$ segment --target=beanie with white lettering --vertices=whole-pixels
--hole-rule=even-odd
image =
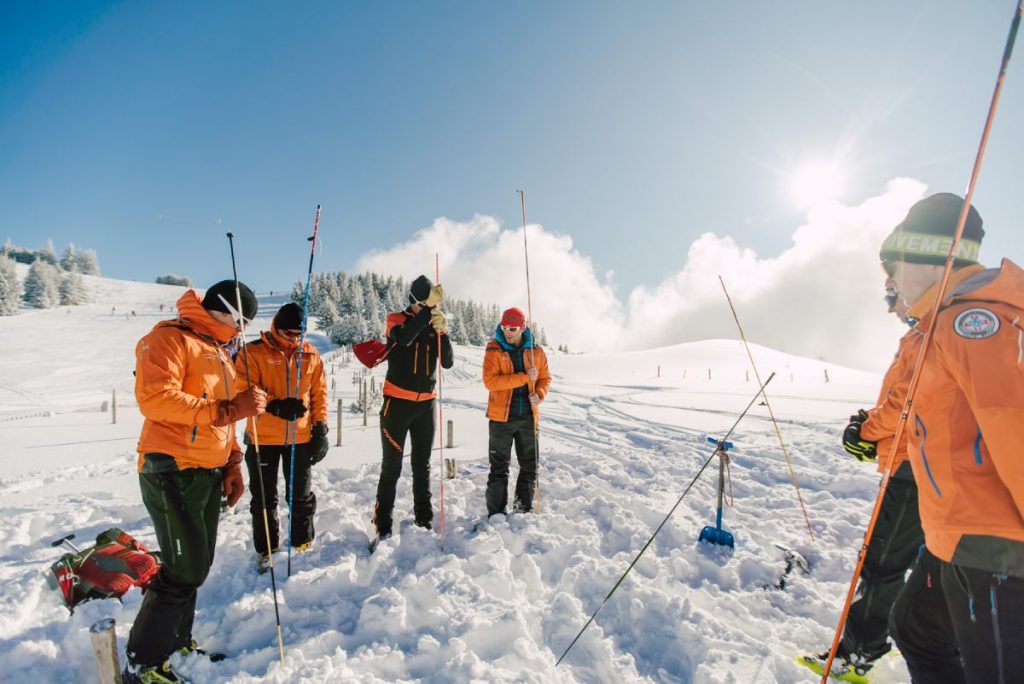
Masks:
[[[921,264],[943,265],[948,255],[964,200],[961,196],[950,193],[937,193],[914,204],[904,219],[882,243],[880,257],[882,261],[900,261]],[[962,237],[959,243],[954,265],[958,267],[977,263],[984,231],[979,213],[971,206],[968,212]]]

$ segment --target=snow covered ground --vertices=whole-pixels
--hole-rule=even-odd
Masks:
[[[453,420],[457,479],[444,481],[445,533],[423,531],[409,524],[370,556],[367,545],[380,451],[376,416],[351,413],[358,363],[332,353],[332,445],[338,398],[344,407],[342,442],[314,472],[319,508],[315,549],[294,557],[288,578],[283,553],[276,560],[286,664],[279,662],[270,578],[254,569],[247,495],[222,521],[215,565],[200,595],[194,635],[203,646],[232,654],[226,662],[182,661],[179,669],[199,682],[814,682],[816,678],[793,662],[796,654],[821,650],[829,643],[879,481],[873,468],[858,464],[838,447],[847,415],[874,402],[880,377],[755,347],[760,373],[777,373],[767,389],[793,464],[816,536],[811,542],[766,406],[755,404],[733,434],[731,481],[734,505],[725,512],[724,527],[736,535],[735,551],[696,542],[701,527],[714,523],[716,472],[713,462],[562,664],[554,664],[714,449],[704,441],[727,431],[758,389],[740,342],[714,340],[640,352],[596,355],[549,355],[554,379],[541,424],[541,512],[475,528],[485,512],[487,395],[479,379],[482,349],[457,347],[455,368],[443,374],[443,421]],[[72,531],[83,544],[115,524],[155,547],[155,536],[138,492],[134,449],[141,421],[132,393],[133,345],[155,322],[170,315],[182,288],[86,277],[94,303],[0,318],[0,512],[0,677],[6,682],[97,681],[87,629],[101,617],[115,617],[122,649],[142,597],[135,589],[123,599],[86,603],[70,617],[44,579],[58,553],[47,542]],[[763,589],[778,580],[785,562],[776,542],[803,551],[813,567],[809,576],[791,576],[784,591]],[[876,683],[908,681],[902,661],[888,657],[874,669]],[[412,521],[408,468],[401,481],[395,519]],[[117,390],[117,422],[99,408]],[[263,327],[281,300],[265,301]],[[435,509],[439,509],[438,454],[435,448]]]

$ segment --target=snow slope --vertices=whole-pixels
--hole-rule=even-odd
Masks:
[[[554,664],[714,450],[704,440],[726,432],[757,390],[743,347],[736,341],[716,340],[634,353],[549,356],[554,379],[541,424],[541,512],[478,526],[485,509],[487,423],[483,413],[487,396],[478,378],[483,349],[457,347],[456,366],[443,375],[443,420],[454,423],[454,446],[443,454],[458,459],[459,477],[444,482],[445,531],[429,533],[404,523],[400,534],[368,555],[367,544],[380,453],[376,416],[350,413],[359,365],[336,352],[329,354],[334,444],[337,399],[344,405],[342,442],[314,472],[319,508],[315,549],[294,557],[289,578],[284,553],[275,559],[286,662],[279,661],[270,577],[254,572],[247,498],[222,519],[215,565],[200,594],[194,636],[205,646],[234,656],[216,665],[192,657],[179,669],[201,682],[811,682],[817,679],[793,662],[794,656],[829,644],[877,486],[877,475],[841,452],[838,437],[850,413],[873,402],[880,377],[754,347],[760,372],[777,374],[767,387],[814,529],[812,544],[766,406],[755,404],[733,434],[731,488],[735,505],[725,512],[724,527],[736,535],[735,551],[696,543],[701,527],[714,523],[715,462],[709,466],[639,562],[560,666]],[[153,529],[138,492],[134,448],[141,420],[131,394],[134,344],[156,321],[168,316],[182,288],[86,277],[93,304],[0,318],[0,442],[3,446],[0,485],[0,670],[4,682],[96,681],[87,628],[100,617],[115,617],[122,648],[141,599],[134,589],[123,601],[87,602],[70,617],[44,582],[48,566],[60,554],[46,542],[72,531],[82,543],[115,524],[155,546]],[[811,575],[791,577],[785,591],[763,589],[782,573],[783,557],[775,541],[803,551],[813,566]],[[908,681],[900,659],[888,658],[876,668],[876,682]],[[395,519],[412,521],[408,469],[400,484]],[[99,408],[117,388],[117,422]],[[281,298],[266,301],[258,327],[265,326]],[[435,449],[435,510],[440,501]]]

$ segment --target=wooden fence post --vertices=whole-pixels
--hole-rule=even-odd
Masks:
[[[336,446],[342,446],[342,401],[340,398],[337,402],[337,429]]]
[[[112,399],[111,403],[112,417],[112,424],[117,424],[117,409],[116,388],[112,390]]]

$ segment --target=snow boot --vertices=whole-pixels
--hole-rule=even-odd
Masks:
[[[838,656],[833,660],[830,676],[830,680],[855,684],[869,684],[870,680],[868,674],[873,665],[873,661],[869,661],[857,654],[846,657]],[[820,676],[824,673],[825,666],[827,662],[829,652],[816,655],[806,655],[798,658],[797,662]]]
[[[188,645],[181,647],[178,651],[182,656],[187,657],[194,653],[194,654],[207,657],[212,662],[218,662],[227,658],[226,654],[217,652],[210,652],[198,646],[197,642],[193,638]]]
[[[122,672],[122,684],[189,684],[189,680],[177,674],[173,669],[169,661],[165,661],[161,664],[153,666],[137,666],[129,663]]]

